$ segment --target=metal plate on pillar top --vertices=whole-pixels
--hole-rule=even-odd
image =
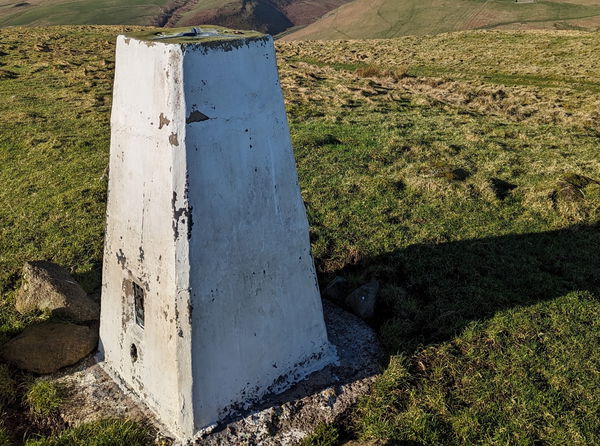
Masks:
[[[169,43],[196,43],[212,41],[262,37],[265,35],[256,31],[239,30],[235,30],[223,27],[208,25],[201,25],[196,27],[161,29],[128,34],[127,37],[131,37],[140,40]]]

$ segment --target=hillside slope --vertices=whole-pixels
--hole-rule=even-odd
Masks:
[[[34,25],[87,24],[140,24],[151,25],[161,13],[169,0],[129,0],[125,3],[121,0],[31,0],[27,1],[13,0],[0,0],[0,27],[9,26]]]
[[[479,445],[519,444],[600,445],[600,381],[600,300],[600,157],[600,33],[477,31],[373,41],[278,42],[277,51],[300,184],[310,223],[310,239],[322,289],[335,275],[347,279],[350,289],[375,278],[381,283],[377,316],[372,323],[391,357],[386,372],[346,426],[335,424],[323,432],[355,432],[366,444]],[[106,196],[110,106],[114,63],[114,38],[123,27],[0,28],[0,340],[0,344],[40,316],[22,317],[13,309],[23,261],[46,258],[68,267],[91,294],[99,291]],[[9,369],[0,378],[0,440],[4,426],[16,445],[73,444],[132,444],[126,442],[91,439],[99,430],[70,431],[67,441],[33,439],[65,425],[36,417],[25,405],[22,395],[30,377]],[[7,375],[20,382],[12,391]]]
[[[273,34],[279,33],[291,27],[309,24],[328,12],[348,2],[349,0],[168,0],[35,0],[28,1],[16,0],[0,0],[0,26],[39,25],[96,24],[130,24],[168,26],[173,27],[204,24],[214,24],[243,29],[255,29]]]
[[[237,0],[225,2],[211,1],[193,0],[187,2],[180,8],[174,12],[166,23],[167,26],[184,26],[202,23],[217,24],[234,28],[255,29],[273,34],[277,34],[289,28],[301,25],[310,24],[328,12],[348,2],[348,0]]]
[[[283,40],[308,39],[341,39],[388,38],[406,35],[423,35],[473,29],[570,29],[593,30],[600,29],[600,0],[546,0],[528,4],[519,4],[512,0],[355,0],[329,13],[314,23],[286,35]]]

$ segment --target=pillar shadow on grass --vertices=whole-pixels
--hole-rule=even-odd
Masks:
[[[497,312],[511,307],[528,305],[562,296],[571,291],[588,291],[600,297],[600,224],[592,226],[575,226],[563,230],[492,237],[439,244],[418,244],[376,257],[366,258],[333,274],[321,277],[323,284],[335,275],[352,278],[356,283],[374,279],[381,281],[380,297],[374,323],[379,330],[381,339],[388,353],[411,353],[419,347],[446,341],[459,334],[470,322],[488,319]]]
[[[374,278],[381,282],[381,295],[376,317],[373,321],[389,354],[401,353],[410,354],[420,347],[449,340],[456,336],[472,321],[484,321],[499,311],[553,299],[575,290],[587,290],[598,296],[600,292],[600,225],[584,227],[579,226],[561,230],[537,233],[509,235],[438,244],[419,244],[371,258],[364,258],[356,264],[330,274],[321,274],[321,288],[336,275],[344,276],[358,284]],[[244,415],[299,399],[318,392],[329,385],[328,379],[316,379],[315,385],[299,386],[248,411]],[[338,385],[377,374],[375,367],[349,376]],[[326,317],[332,305],[325,303]],[[241,417],[233,417],[227,422],[234,422]],[[328,323],[328,328],[339,325]]]
[[[600,297],[600,225],[588,226],[577,226],[562,230],[484,238],[438,244],[417,244],[382,255],[363,259],[357,263],[330,274],[321,274],[321,286],[335,275],[347,277],[357,284],[374,278],[381,282],[380,299],[375,320],[371,323],[379,330],[380,338],[389,354],[402,353],[410,354],[420,347],[447,341],[459,334],[471,321],[485,321],[499,311],[553,299],[575,290],[586,290]],[[219,425],[213,434],[216,440],[227,437],[226,424],[240,422],[236,428],[244,426],[241,418],[316,394],[331,385],[331,375],[339,375],[336,370],[330,368],[313,377],[313,382],[302,384],[281,395],[273,396],[250,409],[229,418]],[[335,385],[340,386],[373,376],[380,370],[380,364],[371,364],[355,372],[351,370]],[[328,326],[348,326],[347,320],[328,320]],[[326,318],[338,313],[325,303]],[[349,339],[357,339],[349,331],[336,334]],[[374,350],[369,353],[373,357],[382,357]],[[348,358],[357,354],[348,349]],[[419,443],[401,443],[412,446]],[[337,318],[347,317],[340,313]],[[298,417],[299,425],[304,421]],[[368,362],[378,362],[362,358]]]

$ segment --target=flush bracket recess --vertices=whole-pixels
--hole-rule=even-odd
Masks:
[[[134,300],[134,311],[136,324],[142,328],[144,328],[145,318],[145,311],[144,307],[145,301],[145,292],[143,288],[139,285],[134,282],[132,284]]]

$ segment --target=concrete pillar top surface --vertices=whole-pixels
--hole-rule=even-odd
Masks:
[[[223,27],[210,25],[200,25],[195,27],[175,28],[158,28],[140,32],[126,33],[124,38],[130,38],[141,41],[148,42],[149,47],[156,43],[169,44],[196,45],[210,46],[221,45],[238,45],[250,40],[254,40],[258,38],[264,38],[269,36],[256,31],[246,30],[235,30]]]

